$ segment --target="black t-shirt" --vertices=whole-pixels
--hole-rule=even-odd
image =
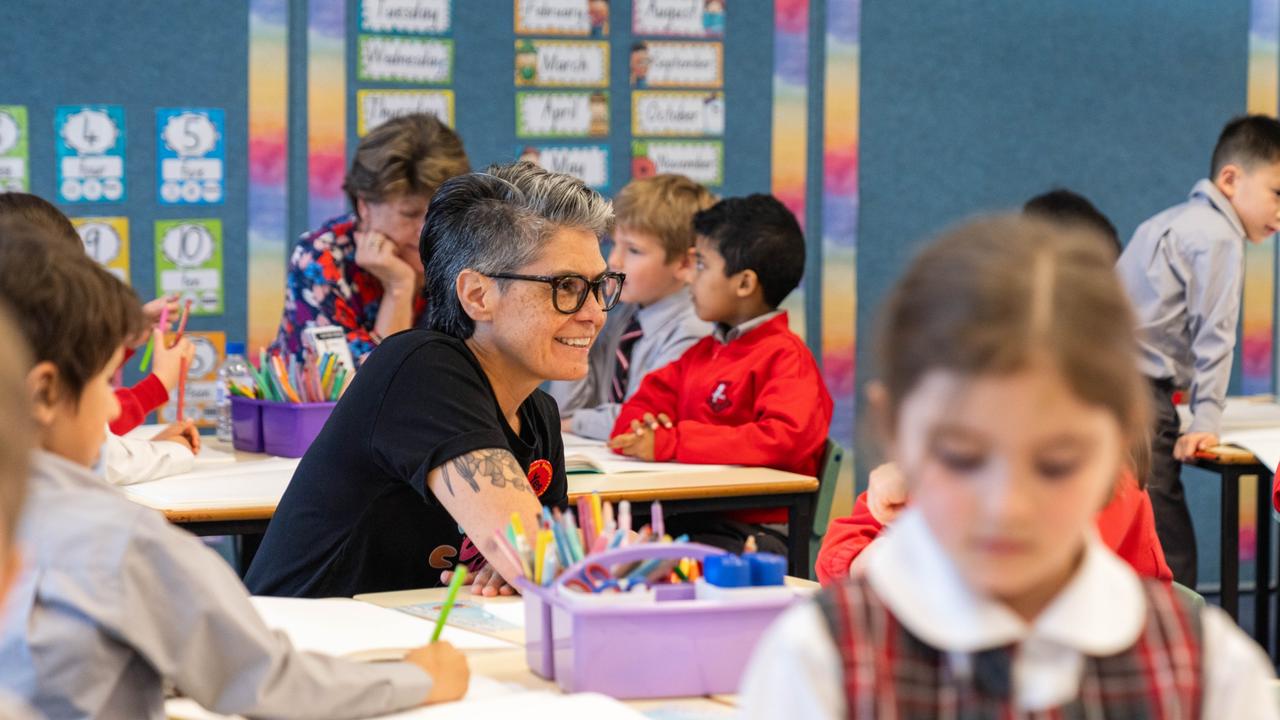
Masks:
[[[470,564],[478,552],[427,487],[428,472],[454,458],[485,448],[509,449],[527,474],[534,461],[546,459],[554,471],[539,500],[546,506],[564,506],[568,500],[559,414],[555,401],[538,389],[519,407],[520,435],[511,430],[478,361],[462,341],[434,331],[410,330],[389,337],[367,359],[312,446],[303,457],[277,509],[245,581],[255,595],[321,597],[438,586],[441,572],[461,562]]]

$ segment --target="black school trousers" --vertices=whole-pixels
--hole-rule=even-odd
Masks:
[[[1154,417],[1154,426],[1151,440],[1152,456],[1147,488],[1153,507],[1157,534],[1175,581],[1189,588],[1195,588],[1197,577],[1197,551],[1194,530],[1181,479],[1182,464],[1172,456],[1174,447],[1180,433],[1180,422],[1172,397],[1175,389],[1170,379],[1149,379]]]

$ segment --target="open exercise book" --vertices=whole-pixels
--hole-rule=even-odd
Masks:
[[[251,601],[269,627],[284,632],[297,648],[358,660],[373,661],[402,659],[410,650],[428,643],[434,627],[433,623],[418,617],[357,600],[341,598],[319,599],[264,597],[254,596]],[[441,638],[461,650],[510,649],[516,646],[503,640],[446,625]]]
[[[1224,432],[1220,437],[1220,443],[1238,446],[1251,452],[1267,467],[1274,473],[1280,465],[1280,428],[1260,428],[1258,429],[1235,430]]]
[[[645,472],[701,472],[722,471],[735,466],[728,465],[693,464],[662,462],[646,462],[614,453],[603,441],[592,440],[566,433],[563,435],[565,458],[565,469],[567,473],[588,473],[592,472],[610,474]]]
[[[505,685],[486,677],[472,675],[468,692],[462,701],[412,709],[388,715],[378,716],[375,720],[484,720],[490,718],[509,718],[521,720],[650,720],[647,716],[607,696],[591,693],[565,695],[550,691],[528,691],[513,685]],[[216,715],[205,710],[188,698],[168,700],[165,705],[166,715],[173,720],[231,720],[226,716]]]
[[[281,631],[300,649],[365,661],[394,660],[402,658],[409,650],[428,643],[434,624],[402,612],[351,599],[303,599],[254,596],[251,601],[269,627]],[[384,716],[380,720],[474,720],[491,717],[518,717],[522,720],[556,720],[596,718],[626,720],[638,720],[645,717],[611,698],[592,694],[566,695],[545,691],[530,691],[513,684],[505,684],[484,676],[472,675],[465,701],[420,708]],[[516,650],[517,646],[499,639],[447,626],[440,637],[463,651],[494,649]],[[188,698],[166,702],[166,715],[183,720],[217,720],[223,717],[208,712]]]

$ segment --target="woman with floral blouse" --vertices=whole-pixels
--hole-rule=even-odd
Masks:
[[[415,325],[426,307],[422,295],[424,269],[418,252],[419,237],[430,199],[438,187],[449,178],[470,171],[469,162],[458,134],[430,114],[414,114],[392,119],[372,130],[359,144],[343,185],[354,212],[331,220],[300,238],[290,257],[282,321],[272,350],[302,356],[302,331],[309,326],[338,326],[343,328],[354,360],[358,365],[386,337]]]

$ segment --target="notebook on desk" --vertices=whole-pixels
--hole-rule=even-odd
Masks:
[[[265,597],[255,596],[250,599],[268,627],[284,632],[297,648],[361,661],[398,660],[410,651],[429,642],[435,624],[408,614],[351,599],[341,598],[317,599]],[[510,649],[516,646],[497,638],[446,626],[440,638],[463,650]]]
[[[736,466],[729,465],[695,464],[644,461],[617,454],[607,447],[603,441],[590,440],[569,434],[564,434],[565,460],[565,472],[570,473],[593,473],[616,474],[644,472],[704,472],[723,471]]]
[[[544,691],[522,691],[498,690],[501,695],[493,696],[494,688],[501,684],[481,676],[473,676],[467,696],[462,701],[418,708],[379,717],[370,720],[482,720],[488,718],[517,718],[521,720],[647,720],[648,716],[604,695],[590,693],[567,695]],[[188,698],[168,700],[165,705],[166,716],[174,720],[232,720],[232,718],[210,713]]]
[[[130,499],[146,506],[162,510],[190,510],[211,508],[277,506],[298,464],[298,459],[270,458],[262,460],[222,464],[195,469],[191,472],[129,486],[122,488]]]

